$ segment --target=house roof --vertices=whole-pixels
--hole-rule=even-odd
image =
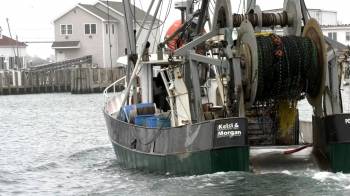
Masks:
[[[75,48],[79,48],[80,46],[80,41],[55,41],[54,43],[53,41],[52,48],[56,49],[60,49]]]
[[[109,18],[107,12],[104,11],[98,8],[97,7],[96,5],[84,4],[79,3],[78,5],[61,15],[54,20],[54,22],[61,18],[71,11],[75,8],[78,7],[89,13],[102,20],[103,21],[111,20],[116,20],[113,16],[109,15]],[[108,1],[108,6],[113,10],[119,14],[124,15],[124,10],[123,3],[121,2],[112,1]],[[135,6],[131,5],[132,13],[133,15],[134,8],[136,13],[135,16],[137,20],[143,20],[144,17],[147,13],[141,9]],[[146,19],[146,21],[151,21],[153,17],[152,15],[148,15]],[[107,7],[107,1],[99,1],[98,2]],[[160,22],[157,18],[156,22]]]
[[[20,42],[6,36],[2,35],[2,38],[0,38],[0,47],[24,47],[28,46],[23,42]]]
[[[123,14],[125,13],[124,10],[123,3],[121,2],[112,1],[108,1],[108,3],[109,7],[110,7],[118,12]],[[131,5],[131,9],[132,13],[130,14],[134,14],[134,8],[136,13],[136,15],[135,16],[137,20],[143,20],[147,13],[141,9],[136,6]],[[152,21],[153,17],[152,15],[148,15],[146,19],[146,21]],[[101,2],[106,5],[107,5],[107,1],[99,1]],[[158,18],[157,20],[159,21]]]
[[[321,28],[325,28],[340,27],[350,27],[350,24],[338,24],[336,25],[321,25]]]
[[[328,12],[337,13],[337,11],[330,10],[316,9],[308,9],[308,11],[312,11],[323,12]],[[279,9],[274,9],[264,10],[264,12],[278,12],[283,10],[283,8],[277,8]]]
[[[110,15],[108,17],[108,14],[103,11],[92,5],[86,4],[80,4],[78,5],[85,9],[89,12],[92,13],[92,14],[97,16],[103,20],[107,21],[108,20],[117,20]]]

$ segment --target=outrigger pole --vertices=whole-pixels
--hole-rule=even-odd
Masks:
[[[136,38],[136,42],[137,42],[141,33],[143,29],[143,27],[146,21],[147,17],[148,15],[149,17],[149,14],[151,10],[151,9],[153,6],[155,0],[152,0],[149,7],[148,8],[146,15],[145,15],[139,30],[137,33]],[[156,17],[155,15],[154,17]]]
[[[130,11],[130,1],[128,0],[123,0],[123,5],[125,16],[124,20],[126,25],[127,37],[128,37],[127,54],[128,55],[127,62],[127,66],[126,81],[129,82],[130,80],[131,65],[135,62],[130,60],[137,54],[136,47],[136,45],[135,36],[132,23],[132,19]]]
[[[140,54],[138,56],[134,69],[132,73],[129,81],[132,81],[127,84],[126,92],[121,105],[121,106],[125,105],[126,101],[129,100],[129,96],[130,90],[133,84],[132,80],[133,81],[135,79],[136,75],[138,72],[140,65],[141,58],[146,48],[146,43],[147,45],[148,40],[153,28],[156,18],[158,12],[161,4],[162,2],[162,0],[160,0],[157,5],[156,9],[154,12],[154,13],[151,25],[149,29],[146,37],[142,45],[142,49]],[[126,2],[127,2],[127,6],[128,5],[130,5],[129,1],[127,0],[123,0],[123,2]],[[125,3],[124,4],[124,10],[128,8],[125,7],[126,5]],[[131,24],[126,23],[129,25]],[[148,15],[144,16],[147,17],[147,16]],[[129,36],[131,36],[130,33]],[[133,53],[136,54],[136,53],[137,52]],[[152,6],[151,4],[150,7]],[[129,40],[130,42],[130,37]],[[132,37],[134,37],[133,35]],[[129,65],[128,67],[130,67]]]

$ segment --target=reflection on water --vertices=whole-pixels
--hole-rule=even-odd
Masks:
[[[100,95],[40,94],[39,95],[5,96],[0,97],[0,195],[86,195],[90,194],[113,195],[266,195],[350,195],[350,175],[321,172],[313,169],[299,170],[261,170],[258,174],[239,172],[218,173],[207,175],[180,177],[149,174],[133,170],[126,170],[119,166],[109,141],[101,109],[104,98]],[[301,103],[300,106],[302,118],[309,118],[311,109]],[[349,89],[344,90],[343,99],[349,100]]]

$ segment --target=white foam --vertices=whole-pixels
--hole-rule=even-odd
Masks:
[[[283,170],[281,173],[288,175],[292,175],[292,173],[291,172],[287,170]]]
[[[206,187],[215,186],[215,184],[211,183],[206,183],[204,186]]]
[[[318,172],[314,174],[312,178],[318,180],[322,182],[328,178],[330,178],[328,177],[332,174],[329,172]]]
[[[324,172],[318,172],[314,174],[312,178],[318,180],[322,182],[328,179],[339,182],[349,182],[350,184],[350,176],[342,173],[338,173]]]

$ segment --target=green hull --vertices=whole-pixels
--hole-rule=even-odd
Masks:
[[[314,148],[321,153],[322,156],[326,155],[327,158],[323,161],[328,162],[325,168],[334,172],[350,173],[350,114],[344,113],[340,114],[336,114],[327,116],[321,118],[317,117],[313,117],[313,131],[314,139],[313,137]]]
[[[350,173],[350,143],[336,143],[332,144],[329,144],[328,147],[328,155],[330,163],[331,168],[333,172],[337,172]]]
[[[124,167],[128,168],[139,169],[148,172],[152,172],[166,174],[166,173],[178,175],[195,175],[219,172],[222,171],[249,171],[249,146],[239,147],[234,147],[201,151],[165,155],[144,153],[135,150],[129,149],[115,143],[113,143],[114,150],[118,159]]]

